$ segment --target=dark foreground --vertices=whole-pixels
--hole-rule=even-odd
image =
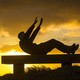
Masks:
[[[16,78],[16,76],[12,74],[7,74],[3,76],[0,77],[0,80],[16,80],[20,80],[18,79],[22,80],[21,78],[23,78],[23,80],[76,80],[80,80],[80,67],[78,66],[67,67],[69,66],[65,67],[63,67],[55,69],[56,70],[51,70],[50,68],[42,67],[43,68],[35,67],[29,68],[27,72],[25,72],[25,74],[21,76],[17,77],[19,78],[17,79]]]

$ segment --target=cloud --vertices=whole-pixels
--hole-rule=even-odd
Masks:
[[[21,47],[20,49],[19,45],[6,45],[0,48],[0,52],[4,52],[2,53],[8,52],[12,50],[14,50],[18,52],[22,52]]]
[[[4,46],[5,45],[14,45],[19,43],[19,38],[18,40],[17,36],[13,36],[7,31],[2,27],[0,29],[0,47]]]
[[[15,35],[22,30],[24,30],[28,28],[33,21],[36,16],[39,16],[39,18],[43,17],[44,18],[44,22],[43,26],[46,25],[52,24],[54,22],[56,24],[58,24],[70,21],[71,20],[75,20],[79,21],[80,20],[79,16],[80,18],[80,7],[79,2],[80,2],[79,0],[73,1],[75,0],[46,0],[46,3],[45,0],[0,0],[0,26],[4,27],[9,33],[10,31],[10,34]]]
[[[0,30],[0,38],[1,36],[5,37],[9,37],[9,33],[8,32],[4,30],[5,29],[1,27]]]
[[[80,33],[80,28],[79,30],[80,24],[79,25],[80,19],[80,3],[79,5],[80,1],[78,0],[45,0],[47,1],[43,0],[0,0],[0,44],[1,44],[0,46],[4,45],[13,44],[11,43],[15,44],[17,43],[18,45],[18,41],[17,36],[20,31],[26,31],[30,26],[33,22],[36,16],[38,16],[39,21],[42,16],[44,20],[42,25],[41,30],[38,35],[38,36],[35,41],[37,42],[41,42],[52,38],[55,38],[60,40],[69,42],[70,41],[75,38],[79,40],[78,38],[80,37],[79,35]],[[72,34],[73,38],[71,38],[70,34],[71,36]],[[76,33],[74,36],[74,31]],[[50,37],[47,37],[48,36]]]

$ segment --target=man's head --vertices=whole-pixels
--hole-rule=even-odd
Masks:
[[[21,40],[24,36],[25,33],[23,31],[18,34],[18,38]]]

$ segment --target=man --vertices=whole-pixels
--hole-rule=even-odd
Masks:
[[[37,17],[34,22],[30,28],[24,33],[23,31],[18,34],[18,37],[20,40],[19,44],[21,48],[23,51],[32,55],[45,55],[53,49],[56,48],[61,51],[68,54],[74,54],[77,49],[79,48],[79,44],[75,44],[75,43],[70,46],[66,45],[61,42],[54,39],[52,39],[46,42],[42,43],[41,42],[38,46],[35,42],[34,44],[33,42],[36,36],[40,29],[40,27],[43,21],[42,17],[40,21],[40,22],[37,28],[34,30],[35,26],[35,25],[37,22],[37,20],[38,22]],[[33,29],[34,31],[32,34]]]

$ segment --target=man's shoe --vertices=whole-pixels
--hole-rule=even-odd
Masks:
[[[69,54],[74,54],[77,49],[79,48],[79,44],[76,45],[75,43],[71,46],[69,46],[67,53],[67,54],[71,55]]]
[[[76,45],[74,46],[76,47],[72,47],[71,54],[74,54],[77,49],[79,48],[79,44],[78,44]]]

